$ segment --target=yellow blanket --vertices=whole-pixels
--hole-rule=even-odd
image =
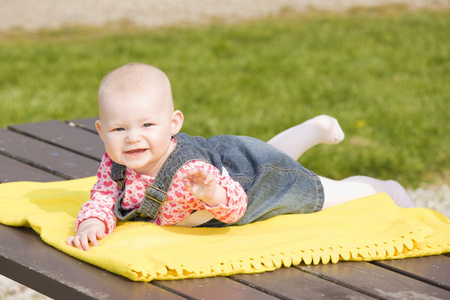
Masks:
[[[438,212],[422,208],[399,209],[385,193],[360,199],[317,213],[305,215],[285,215],[243,226],[216,229],[210,228],[195,228],[161,227],[147,223],[123,223],[110,235],[100,241],[100,245],[86,252],[65,245],[66,238],[74,233],[74,221],[82,203],[88,200],[94,177],[77,180],[46,183],[24,182],[0,184],[0,223],[12,226],[28,226],[34,229],[46,243],[74,257],[136,281],[150,281],[156,279],[175,279],[263,272],[286,266],[296,265],[300,263],[313,264],[352,260],[357,261],[402,258],[438,254],[450,252],[450,220]]]

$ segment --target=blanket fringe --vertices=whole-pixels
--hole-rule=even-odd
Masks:
[[[434,231],[430,228],[425,226],[402,236],[398,239],[387,241],[377,242],[369,244],[364,247],[357,246],[345,248],[339,245],[334,245],[321,248],[316,248],[312,249],[304,248],[297,251],[281,251],[278,253],[272,252],[267,255],[256,256],[248,259],[239,259],[227,261],[218,261],[211,265],[201,265],[197,262],[187,265],[183,265],[171,268],[166,266],[167,272],[143,275],[136,280],[150,281],[148,279],[165,280],[220,276],[227,276],[239,273],[258,273],[275,270],[283,266],[288,267],[298,265],[302,263],[308,265],[335,263],[339,261],[365,261],[389,259],[393,259],[419,247],[421,242]],[[427,249],[432,249],[436,252],[450,250],[450,244],[440,245],[436,244],[431,246],[427,245]]]

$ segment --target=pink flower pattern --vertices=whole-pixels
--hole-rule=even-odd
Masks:
[[[231,223],[236,221],[244,214],[247,204],[247,196],[241,185],[228,176],[222,176],[217,168],[203,161],[191,161],[183,166],[176,174],[169,190],[167,199],[161,208],[156,219],[152,222],[158,225],[174,225],[181,221],[191,214],[193,210],[207,210],[213,214],[216,219],[226,223]],[[83,220],[90,218],[97,218],[104,222],[106,226],[108,235],[114,230],[117,222],[117,219],[113,211],[114,204],[122,192],[117,188],[117,183],[110,179],[112,161],[106,153],[102,159],[97,175],[97,181],[92,188],[90,196],[90,200],[83,204],[76,220],[76,231]],[[209,206],[186,190],[183,183],[179,178],[189,170],[196,168],[201,168],[213,174],[217,183],[225,189],[228,200],[227,204],[214,207]],[[146,188],[153,183],[155,178],[150,176],[138,174],[132,169],[127,169],[126,192],[123,202],[123,209],[138,209],[144,197]]]

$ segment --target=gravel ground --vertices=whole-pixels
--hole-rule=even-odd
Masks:
[[[389,4],[402,4],[414,9],[426,7],[437,9],[450,8],[450,0],[293,0],[187,0],[130,0],[126,1],[112,0],[62,0],[58,1],[44,0],[0,0],[0,33],[16,29],[31,31],[42,29],[54,29],[66,26],[80,25],[99,26],[125,20],[144,27],[153,27],[177,24],[205,24],[218,19],[230,22],[259,18],[271,15],[275,15],[287,8],[300,12],[305,12],[312,9],[321,10],[342,11],[356,6],[367,7]],[[408,191],[417,206],[435,209],[450,218],[450,187],[446,184],[429,186]],[[50,299],[49,298],[0,275],[0,300]]]
[[[33,0],[0,0],[0,31],[15,28],[22,28],[28,30],[34,30],[42,28],[57,28],[63,26],[78,24],[97,25],[123,20],[128,20],[138,25],[147,26],[161,26],[173,24],[206,23],[212,20],[221,19],[232,22],[238,20],[256,18],[276,14],[286,8],[301,12],[307,11],[312,8],[322,10],[343,10],[356,6],[374,6],[386,4],[404,4],[414,9],[425,7],[441,8],[450,6],[450,0],[309,0],[194,0],[156,0],[152,1],[144,0],[131,0],[127,1],[109,0],[62,0],[58,1],[44,0],[37,1]]]

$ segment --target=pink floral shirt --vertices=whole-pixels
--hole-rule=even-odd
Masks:
[[[234,181],[231,177],[221,175],[218,169],[212,165],[202,161],[191,161],[182,167],[176,174],[169,190],[167,199],[161,208],[157,216],[153,223],[160,225],[174,225],[181,221],[191,214],[192,210],[207,210],[214,215],[215,218],[226,223],[231,223],[236,221],[244,214],[247,204],[247,197],[245,192],[239,183]],[[110,178],[111,172],[112,161],[106,153],[102,159],[97,175],[97,181],[92,188],[90,200],[83,204],[76,220],[76,231],[80,223],[89,218],[97,218],[104,222],[107,229],[106,231],[109,235],[115,228],[117,219],[113,211],[114,204],[118,198],[121,192],[116,183]],[[213,174],[217,183],[225,189],[227,197],[227,204],[222,204],[215,207],[211,207],[201,200],[197,198],[184,188],[184,184],[179,178],[189,170],[195,168],[201,168]],[[126,176],[126,194],[122,202],[124,210],[130,210],[138,208],[143,200],[146,188],[153,183],[155,177],[138,174],[132,169],[127,169]]]

